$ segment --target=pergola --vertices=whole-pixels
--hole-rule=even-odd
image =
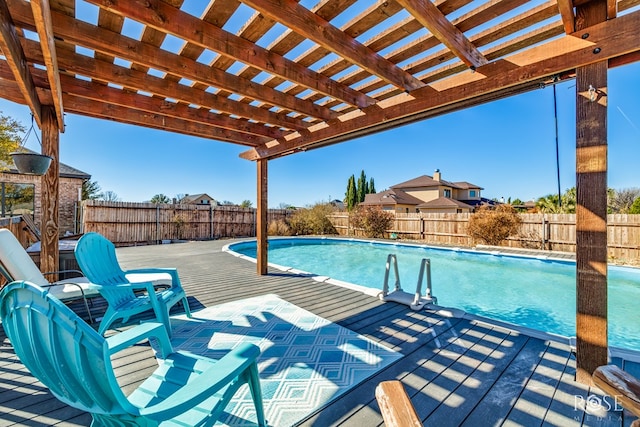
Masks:
[[[640,0],[487,0],[298,0],[222,0],[196,1],[172,0],[87,0],[90,5],[80,0],[0,0],[0,46],[5,58],[0,63],[0,97],[28,105],[42,133],[42,151],[55,159],[43,179],[41,269],[56,270],[58,254],[58,205],[59,133],[64,131],[64,113],[73,113],[247,146],[241,157],[257,163],[258,247],[258,275],[267,273],[267,170],[268,160],[336,143],[537,88],[569,78],[576,78],[577,264],[577,380],[588,384],[596,366],[607,364],[607,258],[606,221],[607,162],[607,69],[640,60]]]

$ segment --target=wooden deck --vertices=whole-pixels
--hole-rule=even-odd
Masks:
[[[581,402],[594,401],[596,391],[574,383],[575,359],[566,343],[531,337],[488,321],[463,318],[447,318],[426,310],[415,312],[395,303],[385,303],[359,292],[274,270],[267,276],[257,276],[255,265],[220,251],[227,240],[153,246],[118,248],[118,255],[125,268],[148,266],[178,267],[192,310],[252,296],[274,293],[294,304],[399,351],[404,357],[356,387],[318,413],[303,421],[304,426],[376,426],[383,424],[374,396],[374,389],[381,380],[400,379],[425,425],[439,426],[542,425],[573,426],[628,426],[634,418],[627,413],[608,411],[601,417],[587,414],[575,406]],[[27,372],[15,356],[4,332],[0,330],[0,426],[65,426],[90,425],[89,415],[61,403]],[[113,360],[124,388],[131,388],[155,366],[147,348],[136,347]],[[613,359],[635,375],[640,375],[638,364]],[[96,315],[104,309],[98,300],[93,310]],[[604,402],[614,404],[611,398]]]

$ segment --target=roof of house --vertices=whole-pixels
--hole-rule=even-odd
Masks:
[[[394,188],[377,193],[365,195],[365,200],[361,203],[364,205],[395,205],[399,204],[410,205],[416,205],[423,203],[422,200],[410,195],[403,191],[398,189]]]
[[[426,202],[419,204],[417,207],[421,209],[426,209],[449,208],[454,208],[473,209],[473,206],[470,205],[461,201],[445,197],[439,197],[439,198]]]
[[[90,179],[91,175],[87,173],[61,162],[59,164],[59,176],[67,178]],[[15,174],[20,174],[16,167],[13,161],[11,164],[7,165],[9,169],[1,172]],[[27,152],[38,153],[34,151],[24,147],[22,148]]]
[[[478,199],[466,200],[460,200],[463,202],[474,207],[476,207],[484,205],[495,206],[501,204],[500,202],[486,198],[482,198]]]
[[[478,189],[482,190],[483,188],[474,184],[464,181],[460,181],[462,182],[455,182],[453,183],[457,188],[462,189]]]
[[[436,180],[431,176],[423,175],[416,178],[391,186],[392,189],[404,188],[427,187],[434,187],[447,186],[458,189],[482,189],[482,188],[474,184],[465,181],[457,182],[451,182],[444,180]]]
[[[196,202],[204,198],[208,198],[212,200],[216,200],[212,198],[212,197],[205,193],[201,193],[199,194],[189,195],[185,195],[181,200],[181,202]]]

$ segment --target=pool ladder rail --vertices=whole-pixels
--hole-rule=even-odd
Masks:
[[[407,305],[414,310],[421,310],[425,305],[432,304],[437,304],[437,299],[432,293],[431,272],[430,265],[430,259],[426,258],[422,259],[415,293],[413,294],[402,290],[400,283],[397,258],[395,254],[388,254],[383,285],[383,290],[377,295],[384,302],[391,301]],[[393,266],[396,281],[394,290],[389,293],[389,278],[391,266]],[[426,276],[427,283],[426,296],[421,296],[423,279]]]

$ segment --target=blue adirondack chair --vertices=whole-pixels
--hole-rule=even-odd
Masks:
[[[174,352],[163,324],[155,322],[144,323],[107,338],[100,335],[66,306],[42,288],[28,282],[11,282],[0,291],[0,320],[17,356],[33,375],[49,388],[55,397],[67,404],[92,414],[94,426],[146,426],[177,425],[194,426],[213,425],[240,386],[247,383],[255,406],[258,425],[265,426],[261,391],[256,362],[260,352],[258,347],[250,343],[241,344],[218,361],[186,352]],[[111,355],[145,340],[151,337],[157,339],[155,345],[158,368],[127,397],[119,386],[111,364]]]
[[[116,319],[121,319],[125,323],[132,316],[152,309],[155,313],[157,320],[165,325],[167,332],[171,337],[171,328],[169,314],[171,307],[182,300],[186,316],[191,317],[188,301],[177,272],[176,268],[149,268],[123,271],[118,262],[114,244],[101,235],[93,232],[82,236],[77,243],[74,253],[79,266],[85,276],[91,281],[108,303],[108,307],[99,326],[98,331],[102,335]],[[156,291],[152,280],[153,274],[160,277],[170,275],[171,283],[168,289]],[[149,277],[149,281],[141,282],[132,282],[127,276],[132,274]],[[142,295],[135,293],[140,290],[145,291]]]

